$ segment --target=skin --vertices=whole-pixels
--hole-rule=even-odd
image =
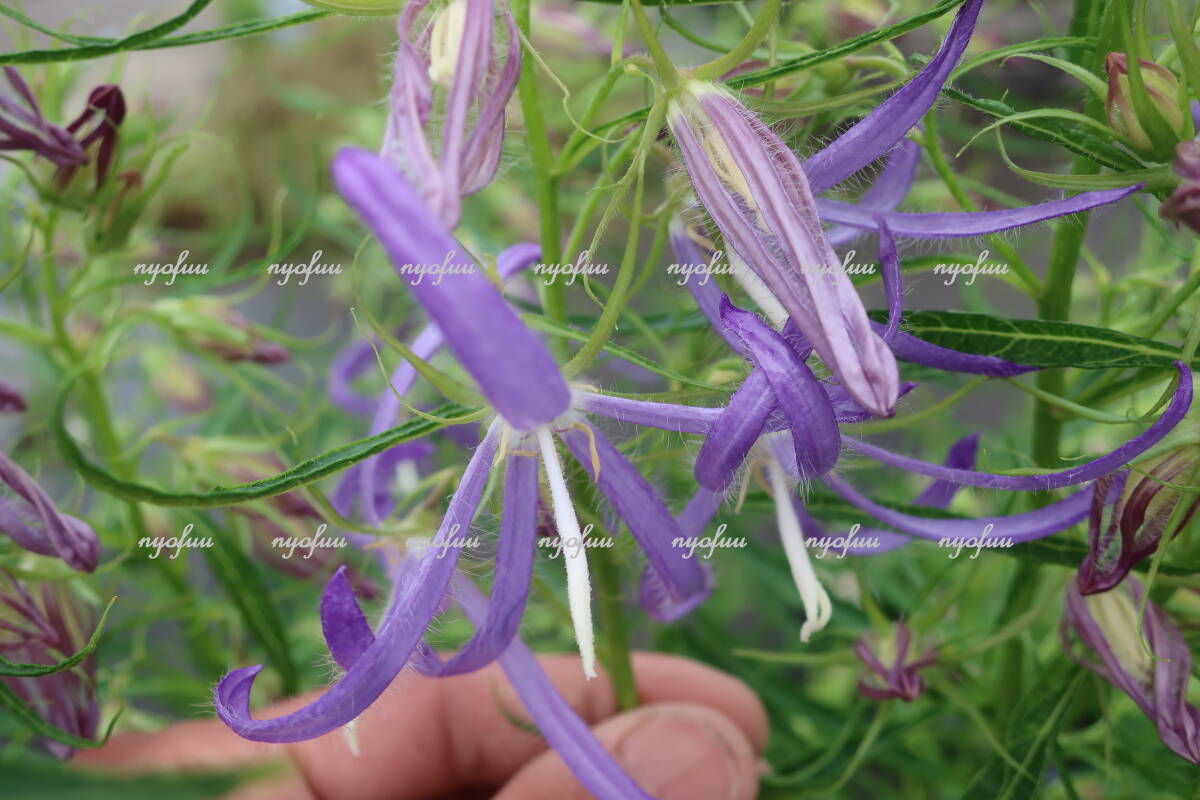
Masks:
[[[358,755],[343,729],[311,741],[288,745],[262,744],[241,739],[216,719],[179,723],[159,733],[130,733],[114,737],[104,748],[78,754],[77,765],[135,773],[164,769],[222,769],[276,767],[229,797],[240,800],[465,800],[476,797],[500,800],[585,800],[591,798],[542,739],[515,726],[510,718],[527,719],[523,706],[497,664],[476,673],[434,680],[406,671],[353,725]],[[638,653],[633,660],[641,706],[619,714],[608,677],[586,681],[577,656],[546,656],[539,660],[552,681],[615,758],[644,789],[659,800],[752,800],[756,795],[768,727],[764,707],[748,687],[736,679],[697,662],[662,654]],[[312,696],[281,703],[258,714],[270,718],[312,701]]]

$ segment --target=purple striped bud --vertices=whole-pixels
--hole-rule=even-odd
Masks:
[[[1154,552],[1173,517],[1178,512],[1177,525],[1182,526],[1191,518],[1200,502],[1200,494],[1182,492],[1172,486],[1191,484],[1200,464],[1200,448],[1185,446],[1141,466],[1145,474],[1106,476],[1098,480],[1093,496],[1089,527],[1089,553],[1079,568],[1078,583],[1080,592],[1087,595],[1108,591],[1121,582],[1135,564]]]
[[[1181,179],[1179,186],[1161,205],[1159,211],[1160,218],[1184,225],[1200,235],[1200,142],[1188,141],[1177,144],[1176,157],[1173,163],[1173,170]]]
[[[1147,600],[1142,621],[1145,644],[1139,639],[1138,612],[1144,589],[1136,580],[1130,579],[1111,591],[1084,597],[1074,581],[1068,586],[1063,621],[1060,631],[1065,649],[1071,657],[1127,694],[1155,724],[1165,745],[1191,763],[1200,765],[1200,709],[1187,701],[1191,664],[1189,649],[1179,630],[1161,608]]]
[[[25,550],[42,555],[57,556],[74,569],[90,572],[95,570],[100,558],[100,543],[96,534],[87,523],[59,511],[49,496],[34,479],[4,453],[0,453],[0,481],[12,494],[0,493],[0,531]]]
[[[1108,92],[1106,102],[1106,111],[1109,122],[1114,130],[1129,137],[1141,151],[1151,152],[1155,150],[1155,145],[1137,114],[1132,101],[1127,57],[1124,53],[1109,52],[1105,60],[1105,67],[1108,78]],[[1186,135],[1187,123],[1180,104],[1180,86],[1178,78],[1167,68],[1146,59],[1138,59],[1140,75],[1147,95],[1152,106],[1177,136],[1181,138]]]
[[[891,351],[871,327],[860,298],[823,231],[808,180],[798,160],[785,144],[730,93],[714,84],[691,81],[671,100],[667,119],[699,199],[724,237],[732,260],[743,262],[784,308],[835,377],[866,410],[877,416],[890,416],[899,393],[898,367]]]
[[[431,210],[447,228],[454,229],[461,216],[461,198],[480,190],[492,180],[499,162],[504,130],[504,110],[516,87],[520,66],[520,45],[515,23],[506,5],[500,3],[499,14],[507,31],[504,57],[498,58],[494,32],[497,13],[495,0],[454,0],[431,16],[420,30],[417,26],[418,17],[430,6],[428,0],[413,0],[398,17],[399,46],[390,98],[390,115],[380,153],[403,171]],[[434,118],[441,128],[433,131]]]
[[[8,660],[20,663],[51,664],[61,661],[82,649],[96,624],[95,618],[73,601],[58,584],[42,584],[32,591],[10,574],[0,571],[0,645],[0,654]],[[94,652],[72,669],[38,677],[5,677],[1,679],[17,696],[45,721],[69,734],[88,739],[95,738],[100,718],[100,709],[96,694],[96,662]],[[58,758],[67,759],[74,753],[73,747],[45,739],[45,747]]]

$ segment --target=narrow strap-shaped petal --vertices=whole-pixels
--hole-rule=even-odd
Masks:
[[[1115,189],[1084,192],[1069,198],[1012,209],[975,212],[917,213],[865,210],[845,202],[823,199],[817,201],[823,219],[867,230],[877,230],[877,217],[885,221],[894,235],[899,237],[936,240],[971,237],[1008,230],[1086,211],[1114,203],[1142,189],[1140,185]]]
[[[511,246],[502,251],[496,258],[496,267],[501,279],[506,281],[534,265],[541,259],[541,248],[539,244],[527,242],[523,242]]]
[[[938,53],[911,81],[876,107],[869,115],[844,132],[830,144],[803,163],[816,194],[827,190],[880,157],[918,123],[932,106],[971,39],[983,0],[969,0],[958,13]]]
[[[363,339],[354,342],[341,349],[335,357],[330,367],[329,390],[331,401],[337,406],[350,413],[362,415],[372,415],[376,405],[375,400],[355,392],[352,387],[353,381],[376,362],[371,340]]]
[[[347,568],[344,564],[338,568],[329,580],[322,595],[320,606],[320,617],[323,633],[331,656],[341,669],[349,670],[375,641],[375,637],[355,597],[349,580],[346,575]]]
[[[711,584],[703,568],[693,559],[684,558],[687,552],[671,543],[683,535],[678,524],[657,493],[630,462],[597,430],[584,431],[577,428],[560,432],[561,437],[575,458],[590,476],[630,530],[646,555],[650,566],[664,584],[672,604],[686,603],[705,596],[711,591]],[[595,474],[592,461],[593,452],[599,462],[599,475]]]
[[[994,377],[1010,377],[1038,370],[1038,367],[1023,366],[997,357],[963,353],[926,342],[901,330],[891,336],[888,343],[896,357],[901,360],[932,367],[945,371],[984,375]],[[883,324],[872,322],[873,328],[882,335],[888,328]]]
[[[1091,501],[1093,487],[1089,486],[1060,501],[1035,511],[1008,516],[985,517],[974,519],[945,519],[920,517],[897,511],[875,503],[860,493],[838,475],[826,475],[821,479],[846,501],[874,516],[885,524],[916,537],[933,540],[949,539],[974,539],[984,546],[993,541],[1007,540],[1014,544],[1033,540],[1054,534],[1086,518]]]
[[[565,413],[571,400],[567,384],[546,347],[518,318],[488,278],[474,264],[469,255],[427,210],[407,179],[377,155],[348,147],[337,154],[332,172],[339,191],[375,233],[398,271],[408,267],[450,264],[466,267],[468,271],[440,276],[445,280],[406,281],[410,290],[442,332],[448,346],[496,410],[517,430],[531,430]]]
[[[756,314],[738,309],[724,299],[721,310],[723,323],[744,342],[755,359],[756,366],[764,371],[772,391],[789,425],[795,449],[796,463],[802,479],[810,479],[829,471],[836,464],[840,449],[840,434],[829,398],[818,380],[781,335],[770,329]]]
[[[856,203],[861,208],[879,211],[894,211],[905,198],[911,189],[922,150],[919,145],[908,139],[904,139],[890,154],[886,165],[876,180]],[[834,246],[844,245],[864,235],[864,231],[850,226],[838,226],[827,231],[827,237]]]
[[[598,741],[589,727],[558,692],[527,646],[518,636],[500,658],[500,663],[539,732],[587,791],[600,800],[653,800],[624,771]],[[477,626],[483,624],[487,613],[486,602],[480,592],[466,579],[456,581],[456,594],[467,617]]]
[[[410,580],[399,581],[374,639],[335,685],[310,704],[288,714],[268,720],[253,719],[250,712],[250,695],[254,679],[263,667],[259,665],[234,670],[221,679],[214,692],[216,713],[234,732],[249,740],[279,743],[312,739],[352,721],[382,694],[408,660],[440,606],[461,550],[457,547],[437,548],[438,543],[447,542],[460,530],[468,530],[478,506],[497,447],[500,420],[496,420],[472,457],[431,547],[416,562]]]
[[[869,556],[891,551],[911,543],[911,536],[881,529],[864,527],[855,524],[847,534],[829,535],[815,517],[814,518],[801,501],[793,496],[791,499],[797,516],[801,523],[806,543],[811,548],[860,556]]]
[[[390,514],[395,502],[388,480],[395,472],[399,464],[406,461],[418,461],[433,455],[434,445],[426,440],[414,440],[397,445],[370,459],[377,463],[377,478],[384,477],[376,482],[376,488],[373,498],[361,498],[373,504],[377,518],[384,519]],[[359,492],[359,479],[365,462],[359,462],[343,472],[342,478],[330,499],[335,511],[348,518],[352,517],[355,500],[362,497]],[[479,441],[477,435],[472,443]]]
[[[390,387],[383,390],[376,407],[369,435],[376,435],[387,430],[395,425],[401,408],[400,398],[408,394],[417,376],[416,368],[408,360],[403,360],[396,367],[389,379]],[[378,480],[377,475],[382,463],[382,455],[368,459],[362,463],[359,475],[360,502],[364,517],[369,525],[378,526],[383,522],[382,517],[376,515],[376,505],[369,500],[375,496]],[[411,350],[416,357],[428,361],[442,346],[445,340],[437,325],[427,325],[414,340]]]
[[[876,215],[875,220],[879,234],[879,255],[881,267],[881,274],[887,300],[888,322],[882,336],[885,342],[890,342],[899,329],[901,314],[903,310],[903,293],[900,262],[895,240],[890,229],[882,216]]]
[[[666,586],[651,566],[643,571],[639,584],[639,602],[644,611],[659,622],[671,622],[684,616],[707,599],[708,593],[699,593],[682,603],[673,600]],[[685,540],[700,536],[721,504],[724,494],[700,487],[695,493],[684,509],[677,517],[680,530]],[[711,585],[713,579],[712,570],[705,566],[706,577]]]
[[[952,444],[944,463],[948,468],[970,470],[974,469],[978,448],[980,433],[975,433],[961,438]],[[915,504],[939,508],[947,508],[961,485],[945,480],[935,480],[915,498]]]
[[[528,597],[536,548],[538,459],[528,454],[510,452],[507,458],[503,512],[495,561],[495,577],[485,618],[478,626],[475,634],[458,653],[442,664],[433,653],[436,667],[423,669],[424,673],[445,676],[475,671],[498,659],[517,635]]]
[[[754,369],[731,398],[730,402],[713,425],[697,457],[694,476],[701,486],[716,491],[724,489],[762,432],[769,416],[777,404],[764,370]]]
[[[1102,457],[1061,471],[1035,475],[1007,476],[937,465],[900,455],[856,439],[845,437],[844,441],[859,452],[886,464],[917,473],[963,485],[1019,491],[1046,491],[1078,484],[1098,478],[1117,469],[1161,441],[1187,414],[1192,402],[1192,377],[1190,369],[1181,362],[1175,362],[1180,374],[1179,386],[1170,404],[1161,416],[1144,432]]]
[[[686,285],[700,309],[710,324],[725,340],[735,352],[742,352],[742,343],[726,330],[720,319],[720,302],[723,295],[711,277],[706,275],[698,279],[686,272],[687,276]],[[711,257],[689,236],[686,224],[678,219],[674,219],[669,227],[669,237],[677,264],[695,269],[698,265],[708,265]]]
[[[682,433],[707,434],[722,414],[722,409],[642,401],[592,393],[581,392],[576,395],[577,407],[589,412],[598,414],[617,421]]]

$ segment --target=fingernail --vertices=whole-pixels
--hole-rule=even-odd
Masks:
[[[643,711],[644,715],[620,741],[616,749],[618,758],[630,775],[648,793],[661,800],[742,800],[747,796],[747,776],[752,775],[753,754],[749,744],[732,723],[723,720],[716,712],[700,713],[691,709],[659,707]]]

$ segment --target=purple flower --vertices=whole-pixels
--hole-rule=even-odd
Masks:
[[[0,93],[0,150],[30,150],[60,166],[81,165],[87,163],[87,155],[83,147],[70,132],[47,122],[43,117],[39,106],[29,86],[14,67],[5,67],[4,72],[13,94]]]
[[[1139,466],[1137,476],[1124,471],[1100,478],[1097,482],[1089,519],[1089,553],[1079,568],[1078,589],[1086,595],[1107,591],[1121,582],[1135,564],[1153,553],[1177,509],[1181,513],[1175,524],[1181,527],[1187,524],[1200,504],[1200,497],[1172,487],[1182,485],[1190,485],[1197,469],[1197,449],[1187,445]]]
[[[670,105],[667,120],[701,202],[725,237],[735,277],[756,277],[784,309],[836,377],[864,408],[879,416],[889,416],[898,396],[899,382],[895,358],[871,327],[861,302],[832,247],[824,235],[806,175],[791,150],[730,94],[717,85],[690,81]]]
[[[0,530],[22,548],[34,553],[58,557],[74,569],[90,572],[98,565],[100,554],[100,543],[96,534],[88,524],[74,517],[61,513],[38,483],[6,455],[0,451],[0,479],[16,497],[0,496]]]
[[[939,351],[899,331],[889,338],[891,349],[884,347],[878,326],[867,322],[863,306],[831,245],[852,240],[854,232],[888,231],[890,236],[931,239],[977,236],[1084,211],[1119,200],[1141,187],[1084,193],[1072,198],[1004,211],[949,214],[913,214],[894,211],[911,182],[917,154],[915,146],[902,140],[932,106],[970,40],[983,0],[969,0],[962,6],[940,50],[910,82],[802,165],[781,140],[724,89],[712,84],[687,82],[668,108],[668,121],[702,205],[724,237],[734,275],[778,330],[788,317],[853,399],[874,416],[890,416],[899,392],[895,356],[926,364],[952,351]],[[878,183],[857,205],[813,198],[893,150],[893,154]],[[1025,369],[998,360],[959,355],[958,366],[985,374],[1014,374]],[[826,236],[821,222],[840,224]]]
[[[860,693],[869,698],[878,700],[899,699],[910,703],[924,692],[925,684],[918,674],[919,670],[936,663],[937,657],[933,651],[910,661],[911,630],[903,622],[896,625],[894,638],[878,641],[873,650],[866,636],[856,641],[854,651],[869,671],[860,678],[858,685]]]
[[[10,573],[0,571],[4,579],[0,584],[0,655],[12,663],[51,664],[67,659],[82,649],[96,623],[55,584],[41,584],[36,591],[37,597]],[[4,677],[0,680],[45,721],[70,735],[86,739],[95,738],[101,712],[96,695],[96,660],[92,653],[73,668],[36,677]],[[73,747],[46,739],[45,746],[58,758],[67,759],[74,753]]]
[[[120,88],[111,84],[100,85],[90,92],[85,110],[64,129],[46,121],[30,88],[14,67],[4,67],[5,75],[14,93],[8,96],[0,91],[0,150],[29,150],[59,166],[55,176],[55,185],[60,189],[65,188],[78,168],[89,163],[87,149],[99,142],[96,158],[96,186],[102,184],[110,168],[116,147],[118,128],[126,115],[126,105]]]
[[[925,539],[971,539],[988,544],[997,540],[1013,544],[1051,535],[1079,522],[1087,515],[1094,492],[1090,485],[1063,500],[1032,513],[976,519],[927,518],[897,511],[869,500],[833,471],[842,443],[883,463],[937,479],[920,500],[931,505],[945,505],[959,486],[979,486],[1012,490],[1042,491],[1081,484],[1106,476],[1162,440],[1186,416],[1192,400],[1191,372],[1179,362],[1180,381],[1175,396],[1165,412],[1149,429],[1105,456],[1061,472],[1024,476],[1003,476],[972,470],[977,440],[967,440],[955,446],[945,466],[918,461],[841,434],[837,425],[863,421],[870,415],[838,386],[820,382],[805,364],[811,349],[789,320],[779,334],[754,315],[733,308],[716,288],[698,285],[693,288],[701,308],[737,350],[748,357],[755,366],[724,409],[696,409],[589,396],[583,407],[633,423],[707,436],[696,461],[696,477],[702,488],[685,513],[697,531],[707,523],[739,466],[747,459],[764,467],[775,503],[778,528],[807,615],[800,634],[805,641],[829,620],[830,603],[813,570],[805,540],[825,538],[815,520],[791,497],[794,484],[819,478],[844,499],[901,533]],[[880,222],[883,277],[889,300],[889,325],[878,327],[889,342],[902,335],[894,327],[900,316],[899,263],[887,223]],[[987,360],[938,348],[917,353],[938,368],[1013,375],[1025,369],[999,359]],[[900,534],[871,530],[864,537],[890,550],[905,543]],[[679,260],[697,262],[695,243],[677,230],[675,238]]]
[[[656,603],[648,611],[666,620],[695,605],[712,589],[707,572],[670,543],[681,529],[654,490],[620,452],[578,413],[570,390],[545,346],[523,325],[488,278],[473,269],[457,272],[445,283],[409,282],[409,287],[452,354],[476,383],[496,414],[470,460],[436,535],[394,575],[391,597],[376,632],[371,633],[341,570],[330,580],[322,605],[322,619],[332,655],[347,672],[326,694],[305,708],[276,719],[256,720],[250,714],[248,693],[260,666],[237,669],[220,680],[215,692],[217,714],[238,734],[257,741],[286,742],[316,737],[351,721],[377,698],[411,657],[423,671],[443,675],[476,670],[502,655],[515,638],[529,590],[537,530],[538,466],[544,470],[567,576],[568,601],[586,675],[596,675],[585,539],[572,505],[554,437],[560,438],[638,540],[647,557],[648,580],[662,591],[643,597]],[[374,231],[398,271],[405,265],[441,263],[444,256],[475,264],[423,203],[411,184],[382,158],[360,150],[342,150],[332,168],[338,190]],[[426,628],[440,608],[462,550],[471,545],[471,527],[491,471],[502,468],[505,488],[490,609],[473,638],[455,658],[440,664],[420,641]]]
[[[98,143],[96,155],[96,188],[100,187],[105,180],[115,155],[119,128],[126,115],[126,103],[121,89],[117,85],[105,84],[95,88],[90,92],[85,110],[67,126],[67,132],[77,138],[80,146],[84,151]],[[55,184],[62,189],[69,184],[79,166],[74,164],[63,164],[56,173]]]
[[[1060,631],[1064,647],[1076,661],[1111,683],[1130,697],[1155,724],[1162,740],[1170,749],[1193,764],[1200,764],[1200,709],[1188,702],[1188,687],[1191,671],[1190,651],[1180,631],[1161,608],[1143,597],[1144,587],[1131,577],[1111,591],[1084,596],[1074,580],[1067,587],[1064,615]],[[1143,602],[1142,628],[1143,641],[1139,635],[1138,610]]]
[[[516,86],[521,64],[520,45],[515,23],[506,5],[501,2],[499,14],[505,25],[506,49],[502,60],[497,59],[494,40],[495,0],[453,0],[434,15],[421,31],[414,33],[418,16],[431,4],[426,0],[414,0],[406,5],[397,22],[400,44],[396,59],[388,122],[381,153],[405,172],[434,216],[452,230],[461,217],[461,197],[478,191],[490,182],[498,166],[504,131],[504,109]],[[442,121],[437,141],[428,129],[432,116]],[[445,99],[434,103],[442,93]]]

